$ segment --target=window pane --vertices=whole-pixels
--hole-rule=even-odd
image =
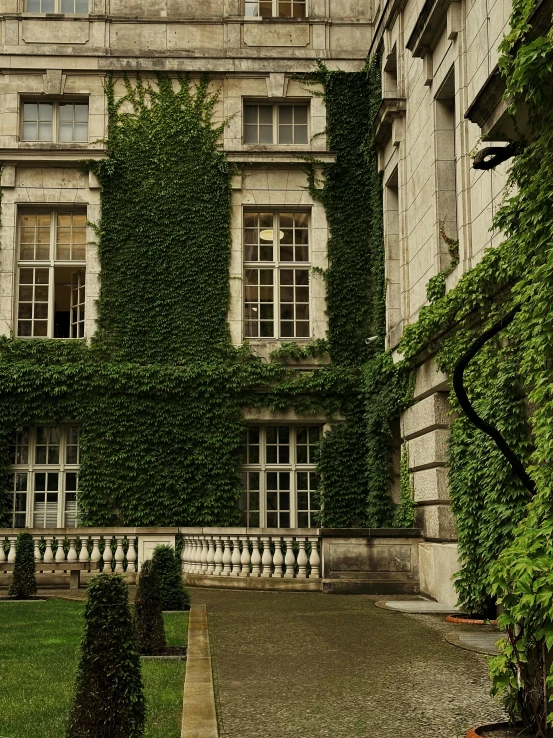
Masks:
[[[272,126],[265,125],[261,125],[259,129],[259,144],[273,144],[273,131]]]
[[[308,139],[307,126],[297,126],[297,124],[294,128],[294,144],[308,144]]]
[[[37,140],[38,135],[37,128],[37,124],[34,122],[24,122],[23,129],[23,140],[30,141]]]
[[[40,12],[40,0],[26,0],[26,12],[30,12],[31,13],[36,12]]]
[[[258,131],[257,126],[247,125],[246,124],[244,132],[244,142],[247,144],[255,144],[259,143],[258,136]]]
[[[40,122],[52,122],[53,118],[53,104],[49,103],[38,103],[38,118]]]
[[[273,121],[273,107],[268,105],[260,105],[258,109],[259,111],[259,121],[260,125],[272,125]]]
[[[279,111],[279,121],[281,125],[287,124],[291,125],[293,121],[293,110],[292,106],[280,106]]]

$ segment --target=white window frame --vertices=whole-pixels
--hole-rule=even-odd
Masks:
[[[27,463],[11,463],[8,472],[11,483],[11,475],[26,474],[27,480],[25,519],[25,528],[44,528],[44,525],[34,525],[35,507],[35,494],[43,492],[35,490],[36,473],[58,473],[57,508],[56,525],[50,527],[66,527],[66,513],[73,518],[73,514],[68,511],[66,499],[68,493],[76,492],[77,500],[74,520],[78,525],[78,483],[80,464],[80,426],[74,423],[65,423],[58,426],[46,425],[29,427],[25,429],[29,435],[28,454]],[[36,459],[37,437],[37,427],[50,429],[55,427],[59,428],[60,436],[58,463],[37,463]],[[69,444],[69,428],[79,430],[79,442],[77,446],[77,463],[67,463],[67,451]],[[13,483],[10,489],[11,501],[11,526],[15,528],[15,493]],[[76,490],[67,490],[67,474],[76,474]]]
[[[277,209],[260,207],[255,209],[249,208],[243,210],[242,227],[243,270],[243,290],[242,299],[243,333],[244,340],[253,341],[274,340],[297,341],[308,341],[312,339],[313,321],[311,278],[311,244],[312,240],[311,227],[311,213],[310,209],[298,208],[291,209],[281,208]],[[273,214],[273,233],[280,233],[280,216],[297,214],[306,215],[308,219],[307,236],[308,261],[280,261],[280,244],[273,241],[273,261],[252,261],[246,260],[246,233],[245,218],[246,214]],[[246,306],[246,274],[248,270],[262,270],[271,271],[273,276],[273,336],[247,336],[246,323],[250,322],[247,317]],[[307,275],[308,303],[296,303],[295,292],[293,305],[308,304],[309,320],[300,322],[308,322],[308,336],[289,336],[283,335],[281,324],[281,277],[283,271],[306,271]],[[296,310],[294,306],[294,334],[297,330]],[[296,278],[294,274],[294,287]]]
[[[272,3],[272,15],[268,16],[269,15],[259,16],[259,7],[261,0],[244,0],[244,17],[248,18],[259,17],[263,17],[280,18],[279,4],[281,0],[266,0],[267,4],[271,1]],[[309,6],[308,0],[300,1],[302,0],[294,0],[294,4],[303,5],[305,9],[305,14],[297,16],[281,16],[285,19],[308,19],[308,14]],[[251,11],[254,7],[257,1],[257,12],[253,13]],[[282,0],[285,2],[288,0]]]
[[[19,338],[26,339],[54,338],[55,310],[55,269],[61,267],[72,268],[74,273],[83,271],[86,280],[86,253],[87,247],[85,241],[85,259],[63,260],[56,258],[58,215],[86,215],[86,211],[81,209],[61,208],[52,209],[40,208],[25,208],[19,210],[17,222],[17,263],[15,285],[14,330],[15,335]],[[49,269],[48,290],[48,307],[47,336],[19,336],[19,304],[20,270],[33,268]],[[20,258],[21,238],[21,220],[23,215],[50,215],[50,250],[48,259],[33,260]],[[81,309],[82,302],[79,300],[79,321],[83,326],[83,335],[57,340],[80,340],[86,338],[86,326]],[[73,318],[70,312],[70,326]],[[85,287],[85,301],[86,299],[86,285]]]
[[[88,145],[89,141],[90,117],[90,105],[88,97],[69,99],[36,98],[35,96],[25,97],[20,98],[20,141],[24,143],[52,143],[73,144]],[[25,116],[24,104],[46,104],[52,106],[52,139],[25,138],[24,132]],[[87,134],[85,139],[79,140],[74,139],[66,140],[60,139],[60,105],[83,105],[88,108],[87,121]]]
[[[24,11],[22,12],[33,14],[50,14],[53,12],[54,14],[77,15],[82,16],[90,14],[90,6],[91,0],[87,2],[88,7],[86,12],[67,11],[63,9],[64,0],[54,0],[54,7],[53,11],[49,10],[28,10],[29,0],[23,0]],[[75,7],[75,0],[73,0],[73,7]],[[41,7],[44,2],[44,0],[41,0]]]
[[[240,469],[241,478],[244,485],[245,475],[252,473],[259,473],[259,526],[251,525],[250,513],[255,511],[249,504],[249,495],[241,500],[241,514],[248,516],[241,522],[248,527],[273,528],[281,526],[268,525],[267,515],[271,512],[267,508],[267,493],[274,490],[267,489],[267,474],[273,472],[286,472],[290,474],[290,525],[285,527],[296,528],[316,528],[314,517],[320,510],[310,504],[308,513],[310,525],[298,526],[298,513],[307,511],[298,509],[298,494],[307,490],[298,489],[298,473],[316,474],[316,465],[312,458],[308,458],[308,463],[301,463],[297,461],[298,437],[298,429],[309,428],[319,428],[319,443],[323,436],[323,425],[318,423],[302,423],[292,424],[272,423],[268,422],[264,424],[249,424],[247,429],[259,429],[259,463],[250,463],[248,458],[243,459]],[[268,463],[267,458],[267,431],[268,427],[287,427],[289,431],[289,463]],[[309,453],[315,453],[316,445],[311,444]]]
[[[266,100],[252,100],[244,99],[242,108],[243,124],[242,138],[244,146],[250,146],[254,147],[265,146],[281,146],[305,148],[310,145],[310,113],[311,109],[309,100],[291,100],[276,102],[269,102]],[[306,116],[307,120],[306,131],[306,141],[298,143],[294,142],[288,143],[280,141],[280,108],[293,108],[293,117],[295,120],[295,113],[294,109],[300,107],[306,109]],[[258,116],[257,130],[258,132],[258,142],[246,142],[246,126],[252,124],[247,124],[245,111],[248,106],[259,108],[261,106],[272,108],[272,142],[266,143],[259,141],[259,113]],[[293,137],[295,138],[297,127],[304,127],[304,124],[292,124],[292,129]]]

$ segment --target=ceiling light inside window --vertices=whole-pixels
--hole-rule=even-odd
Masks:
[[[268,241],[273,242],[273,230],[271,229],[265,229],[267,230],[262,230],[260,233],[260,239],[264,241]],[[283,231],[279,231],[279,241],[283,240],[284,235]]]

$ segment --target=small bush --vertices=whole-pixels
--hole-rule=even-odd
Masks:
[[[85,627],[81,645],[81,654],[76,679],[75,694],[65,738],[144,738],[145,704],[140,662],[140,655],[131,611],[128,600],[128,589],[125,581],[118,575],[100,574],[89,581],[85,616]]]
[[[166,638],[163,617],[161,595],[158,575],[152,566],[152,562],[148,560],[143,564],[140,574],[135,602],[136,624],[137,639],[142,653],[151,655],[159,653],[166,647]]]
[[[156,547],[153,553],[152,566],[158,576],[162,605],[163,610],[190,610],[190,596],[182,581],[181,563],[172,547],[165,545]]]
[[[37,592],[37,588],[35,572],[34,549],[34,545],[32,535],[28,533],[20,533],[17,538],[16,545],[16,554],[12,580],[8,591],[8,595],[20,599],[26,599]]]

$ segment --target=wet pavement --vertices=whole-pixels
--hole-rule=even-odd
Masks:
[[[488,661],[484,655],[452,646],[444,637],[453,630],[442,615],[404,614],[374,607],[383,597],[217,590],[191,590],[194,604],[207,604],[218,706],[221,738],[439,738],[465,738],[466,730],[474,725],[502,720],[502,711],[489,695]],[[456,626],[460,632],[474,632],[474,626]]]

